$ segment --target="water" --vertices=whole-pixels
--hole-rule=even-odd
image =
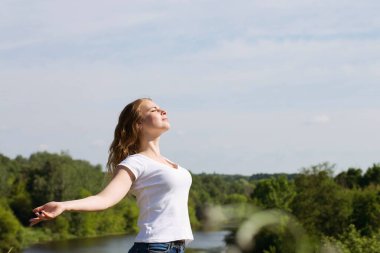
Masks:
[[[66,252],[75,253],[120,253],[124,252],[127,253],[132,246],[134,241],[134,236],[122,235],[111,236],[95,238],[77,239],[53,242],[35,245],[23,251],[23,253],[68,253]],[[201,252],[220,252],[224,250],[226,246],[223,238],[230,232],[226,231],[218,231],[214,232],[194,232],[194,241],[189,244],[186,249],[186,252],[190,253]]]

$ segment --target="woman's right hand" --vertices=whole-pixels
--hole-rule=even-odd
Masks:
[[[29,220],[30,224],[30,226],[32,226],[40,222],[45,220],[49,220],[55,218],[65,211],[64,204],[61,202],[54,202],[54,201],[45,204],[41,206],[34,209],[33,210],[33,211],[37,217],[33,218]]]

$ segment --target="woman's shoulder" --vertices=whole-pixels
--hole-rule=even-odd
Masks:
[[[130,164],[130,163],[134,164],[138,164],[142,166],[145,166],[146,162],[141,155],[137,154],[130,154],[132,155],[128,155],[125,159],[120,162],[121,165],[126,164]]]
[[[147,167],[147,163],[146,162],[142,157],[137,154],[133,154],[128,156],[125,159],[119,163],[119,166],[122,166],[127,168],[131,170],[135,176],[136,179],[141,175],[143,174]]]

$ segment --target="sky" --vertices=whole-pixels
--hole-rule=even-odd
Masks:
[[[335,165],[335,173],[352,167],[365,169],[380,161],[380,28],[379,1],[274,0],[224,1],[176,1],[172,0],[152,1],[96,1],[92,0],[64,1],[24,1],[2,0],[0,4],[0,153],[12,158],[21,155],[26,157],[38,151],[67,152],[74,158],[105,166],[108,156],[108,151],[119,114],[126,104],[140,97],[149,97],[168,112],[171,128],[160,140],[161,154],[193,172],[252,175],[258,173],[297,173],[303,168],[325,162]]]

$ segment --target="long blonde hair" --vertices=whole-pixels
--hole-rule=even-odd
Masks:
[[[110,175],[114,175],[116,172],[116,166],[128,156],[134,154],[138,153],[140,147],[139,146],[139,130],[138,123],[141,119],[141,112],[140,107],[144,100],[152,100],[149,98],[140,98],[126,105],[120,114],[118,122],[114,132],[114,138],[110,146],[109,151],[109,155],[107,165],[108,171]]]

